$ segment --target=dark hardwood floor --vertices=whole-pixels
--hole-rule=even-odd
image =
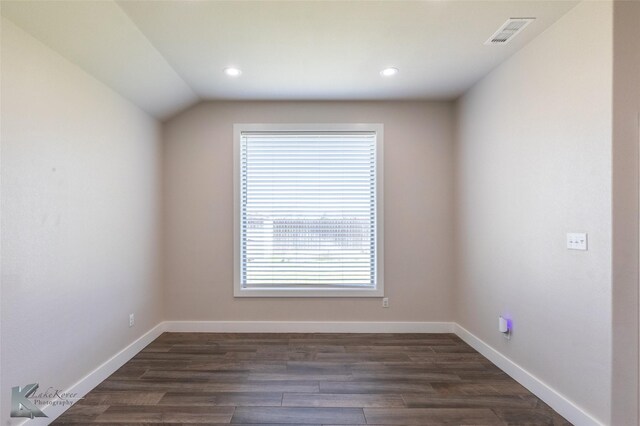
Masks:
[[[388,425],[569,425],[566,420],[453,334],[243,334],[165,333],[58,418],[54,424],[198,423],[217,424],[306,424],[329,425],[365,424]]]

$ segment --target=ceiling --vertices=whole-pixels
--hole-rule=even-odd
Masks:
[[[4,1],[0,3],[2,15],[154,116],[164,119],[202,99],[287,100],[329,100],[454,99],[576,5],[577,1],[466,1],[450,0],[428,1],[190,1],[179,0],[167,1]],[[501,46],[488,46],[483,43],[510,17],[536,17],[535,21],[511,42]],[[231,78],[222,73],[227,66],[238,66],[242,71],[241,77]],[[394,77],[382,77],[379,72],[390,65],[401,71]]]

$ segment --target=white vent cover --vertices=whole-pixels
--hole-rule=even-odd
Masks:
[[[536,19],[534,18],[510,18],[483,44],[490,45],[496,44],[501,45],[507,44],[510,41],[526,27],[530,23]]]

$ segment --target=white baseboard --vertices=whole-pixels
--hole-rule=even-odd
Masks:
[[[164,330],[168,332],[229,332],[242,333],[246,332],[261,333],[454,333],[454,323],[450,322],[330,322],[320,321],[316,322],[304,321],[297,322],[293,321],[165,321]]]
[[[454,329],[455,334],[506,373],[542,400],[566,419],[575,425],[586,426],[602,426],[603,424],[574,403],[529,372],[502,354],[460,325],[455,324]]]
[[[98,385],[136,355],[146,346],[158,337],[164,332],[164,322],[157,325],[88,374],[63,392],[77,394],[77,397],[82,397]],[[24,424],[28,421],[28,426],[33,426],[48,425],[70,407],[61,405],[48,405],[41,409],[48,416],[45,418],[37,418],[26,420],[19,424]]]

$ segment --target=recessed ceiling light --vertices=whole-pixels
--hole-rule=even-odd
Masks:
[[[388,77],[396,75],[399,71],[398,69],[393,67],[388,67],[390,68],[386,68],[381,71],[380,74],[385,77]]]
[[[232,77],[236,77],[240,75],[241,74],[241,70],[237,68],[233,67],[228,67],[224,69],[225,74],[228,76]]]

